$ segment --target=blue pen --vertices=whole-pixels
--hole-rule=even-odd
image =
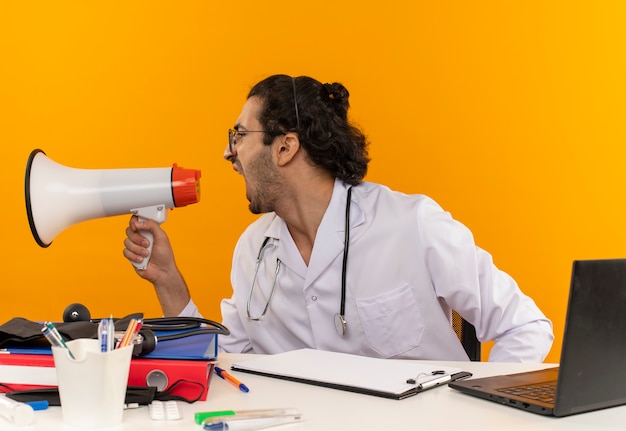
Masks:
[[[210,431],[250,431],[263,429],[300,421],[303,419],[299,412],[288,413],[272,415],[263,413],[259,414],[221,416],[210,417],[202,421],[203,429]]]
[[[226,419],[216,422],[203,423],[203,429],[209,431],[253,431],[287,424],[297,422],[301,420],[299,417],[264,417],[266,418],[247,419]]]
[[[215,365],[214,370],[219,377],[225,380],[227,380],[237,386],[241,391],[245,392],[249,392],[249,388],[233,376],[224,370],[216,366]]]
[[[115,346],[115,326],[113,317],[112,314],[108,320],[108,338],[107,351],[111,351],[114,350]]]
[[[100,350],[105,353],[109,351],[109,327],[107,318],[102,318],[99,323],[98,328],[98,338],[100,346]]]

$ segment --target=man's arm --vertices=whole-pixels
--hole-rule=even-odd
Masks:
[[[158,222],[151,220],[140,221],[137,216],[132,216],[126,231],[123,254],[130,262],[140,262],[146,257],[150,255],[150,259],[146,269],[142,270],[135,268],[136,273],[142,278],[152,283],[165,316],[177,316],[183,311],[190,301],[191,297],[185,281],[176,264],[173,251],[167,235]],[[151,233],[153,237],[152,255],[148,249],[149,243],[147,238],[142,235],[142,231]]]
[[[473,236],[467,227],[452,218],[450,214],[444,211],[432,200],[423,200],[418,210],[418,225],[420,229],[420,239],[424,242],[427,264],[437,295],[445,300],[447,304],[475,327],[478,339],[482,341],[495,341],[488,360],[493,361],[520,362],[543,362],[551,347],[553,338],[552,324],[539,309],[533,300],[522,292],[513,278],[496,267],[490,254],[476,246]]]

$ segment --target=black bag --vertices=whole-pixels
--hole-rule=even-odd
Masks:
[[[144,319],[142,313],[135,313],[119,319],[114,319],[116,331],[125,331],[132,318],[139,318],[143,321],[140,333],[143,338],[143,343],[134,347],[133,355],[138,356],[149,353],[155,348],[157,342],[155,333],[159,333],[158,340],[163,341],[178,339],[200,334],[218,334],[227,335],[231,332],[224,326],[212,320],[190,317],[169,317]],[[50,347],[49,343],[41,331],[43,324],[19,317],[15,317],[0,326],[0,348],[7,348],[14,347],[27,348]],[[63,322],[55,323],[55,327],[66,341],[82,338],[98,339],[98,320],[85,321]]]

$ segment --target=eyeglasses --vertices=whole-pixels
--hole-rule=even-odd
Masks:
[[[234,148],[237,143],[237,140],[243,137],[248,133],[266,133],[262,130],[241,130],[243,131],[228,129],[228,138],[229,152],[234,155]]]
[[[259,267],[262,260],[263,254],[268,245],[269,237],[266,237],[260,248],[256,261],[255,270],[247,303],[247,316],[249,320],[258,321],[262,319],[266,314],[269,308],[275,289],[278,275],[280,270],[281,262],[277,257],[276,261],[276,267],[273,281],[270,293],[268,297],[264,308],[261,314],[257,316],[253,316],[251,309],[251,304],[256,282]]]

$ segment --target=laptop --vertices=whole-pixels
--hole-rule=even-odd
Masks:
[[[605,260],[578,260],[573,262],[570,291],[559,367],[536,371],[451,382],[448,386],[464,393],[538,414],[561,417],[626,404],[626,258]]]

